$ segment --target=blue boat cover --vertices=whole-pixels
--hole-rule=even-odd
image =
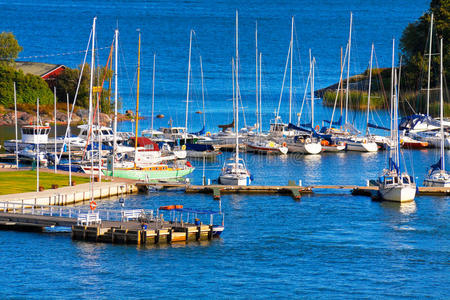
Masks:
[[[199,136],[205,134],[205,126],[203,126],[203,128],[199,131],[198,132],[190,133],[190,134]]]
[[[186,150],[199,151],[213,151],[214,149],[214,147],[212,145],[200,144],[186,143]]]
[[[381,130],[390,131],[390,129],[385,127],[376,125],[371,123],[369,123],[366,125],[370,128],[381,129]]]
[[[337,126],[341,126],[342,124],[342,117],[341,115],[338,121],[333,121],[333,122],[332,124]],[[331,122],[332,121],[326,120],[324,120],[324,122],[330,124]]]
[[[93,143],[91,144],[88,145],[87,149],[88,151],[93,149],[96,150],[100,149],[99,148],[99,144],[95,142]],[[101,148],[103,149],[101,150],[113,150],[113,147],[106,145],[102,144]],[[93,144],[93,148],[92,145],[92,144]]]

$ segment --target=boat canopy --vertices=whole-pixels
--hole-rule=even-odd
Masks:
[[[150,139],[146,137],[138,137],[137,141],[138,147],[142,147],[149,150],[158,151],[160,150],[158,144],[154,142]],[[134,146],[135,142],[135,137],[131,137],[128,142],[130,146]]]
[[[199,131],[198,132],[190,133],[190,134],[198,136],[206,134],[205,133],[205,126],[203,126],[203,128]]]
[[[385,127],[376,125],[371,123],[369,123],[366,125],[370,128],[385,130],[386,131],[390,131],[390,129]]]
[[[341,126],[342,124],[342,117],[341,115],[338,121],[333,121],[332,125]],[[323,120],[324,122],[329,124],[332,122],[328,120]]]
[[[423,114],[415,114],[413,115],[404,117],[400,120],[399,129],[400,130],[407,130],[414,129],[415,127],[419,122],[438,127],[440,126],[440,123],[432,118],[431,116]]]
[[[186,150],[201,151],[214,151],[214,147],[212,145],[206,144],[200,144],[186,143]]]

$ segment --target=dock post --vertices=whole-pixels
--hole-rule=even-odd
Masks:
[[[220,200],[221,195],[220,194],[220,189],[218,188],[213,188],[213,199],[216,200]]]

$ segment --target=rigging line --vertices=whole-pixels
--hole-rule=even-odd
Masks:
[[[75,105],[77,98],[81,82],[84,69],[86,62],[87,56],[89,52],[90,44],[92,38],[93,32],[91,28],[90,35],[88,41],[84,58],[83,63],[81,68],[77,86],[74,97],[72,105],[72,108],[68,118],[68,127],[67,125],[64,141],[63,147],[61,147],[61,151],[60,154],[59,159],[60,161],[63,153],[63,150],[67,140],[69,131],[70,131],[70,125],[74,111]]]
[[[16,59],[24,59],[37,58],[52,57],[57,56],[61,56],[77,54],[83,53],[87,50],[79,50],[81,51],[76,51],[60,53],[50,54],[43,55],[29,56],[19,57]],[[109,46],[105,46],[107,47],[96,48],[96,51],[107,49],[109,49]],[[6,60],[6,58],[2,57],[4,58],[0,58],[0,60]],[[91,52],[93,50],[88,50],[88,52]]]
[[[285,80],[287,71],[287,69],[289,62],[289,58],[291,54],[291,47],[289,47],[288,54],[286,60],[285,68],[283,78],[281,90],[279,100],[278,106],[276,114],[276,118],[275,123],[277,123],[277,120],[279,116],[279,114],[281,103],[284,87]]]

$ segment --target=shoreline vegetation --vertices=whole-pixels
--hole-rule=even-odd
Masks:
[[[381,110],[386,110],[390,109],[390,92],[391,68],[372,69],[372,81],[370,105],[370,109]],[[353,76],[349,78],[349,109],[360,110],[367,110],[368,98],[369,70],[366,70],[364,73]],[[400,99],[399,108],[408,114],[426,111],[426,90],[413,91],[405,89],[400,91]],[[346,81],[344,78],[343,83],[343,91],[340,90],[337,99],[336,95],[338,87],[338,83],[316,91],[316,96],[323,99],[323,106],[333,107],[336,101],[336,110],[342,106],[345,107],[346,95]],[[430,115],[439,115],[439,90],[430,90]],[[450,103],[444,103],[444,114],[450,114]]]

